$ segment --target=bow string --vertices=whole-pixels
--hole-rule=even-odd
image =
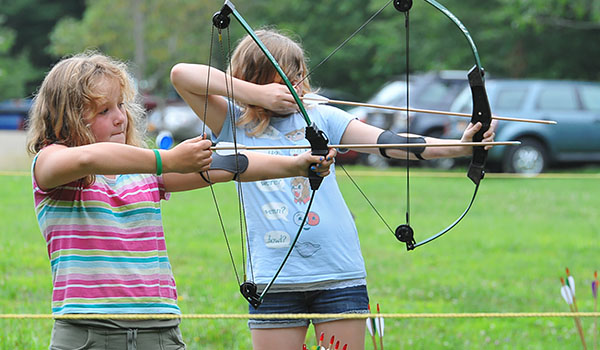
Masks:
[[[328,139],[325,133],[316,126],[311,120],[301,100],[289,79],[284,72],[277,61],[237,10],[231,1],[226,0],[221,10],[214,14],[213,19],[213,25],[220,31],[229,27],[230,21],[230,16],[234,17],[253,40],[271,63],[292,95],[307,125],[305,128],[305,137],[311,145],[311,152],[313,155],[326,156],[328,153]],[[323,178],[310,168],[308,169],[309,175],[309,181],[312,192],[311,197],[299,228],[285,256],[273,277],[260,294],[258,294],[258,289],[254,281],[248,280],[240,285],[240,290],[242,294],[246,299],[254,308],[258,308],[263,301],[264,297],[271,287],[280,273],[292,252],[304,227],[316,193],[322,182]]]

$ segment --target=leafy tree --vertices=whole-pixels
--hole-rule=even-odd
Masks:
[[[97,49],[109,55],[132,61],[139,80],[143,87],[165,91],[169,88],[169,71],[173,64],[181,61],[204,62],[208,59],[209,37],[212,14],[216,11],[214,1],[204,0],[191,0],[161,1],[157,0],[116,2],[109,0],[90,1],[81,21],[69,18],[60,21],[51,34],[51,52],[56,55],[70,54],[88,49]]]
[[[0,0],[0,14],[4,19],[4,25],[12,32],[11,47],[3,54],[21,63],[11,69],[11,77],[14,93],[19,93],[21,97],[31,95],[40,84],[44,74],[57,59],[48,53],[46,49],[49,43],[48,34],[59,18],[67,16],[77,17],[84,10],[84,0],[63,0],[59,1],[49,0]]]
[[[594,58],[600,56],[600,46],[595,44],[600,36],[600,2],[592,0],[499,0],[499,7],[507,25],[515,34],[511,35],[514,49],[512,57],[520,57],[520,66],[514,75],[519,76],[567,79],[600,80],[600,62]],[[509,31],[503,32],[510,35]]]
[[[233,19],[230,32],[223,32],[223,45],[210,37],[212,16],[221,6],[222,2],[210,0],[133,0],[122,2],[111,0],[97,0],[89,3],[81,20],[69,18],[61,20],[51,34],[51,52],[58,56],[93,48],[132,62],[142,85],[165,92],[171,88],[167,74],[174,63],[184,61],[208,63],[212,40],[212,64],[222,68],[226,63],[227,52],[244,33],[242,28]],[[589,45],[598,39],[599,5],[590,0],[550,0],[550,7],[547,0],[443,0],[443,4],[460,18],[470,31],[478,47],[484,68],[493,76],[593,79],[600,79],[599,62],[588,57],[599,57],[600,45]],[[235,1],[237,9],[252,27],[275,26],[282,30],[294,33],[301,39],[310,59],[311,79],[316,86],[340,89],[361,99],[366,98],[388,80],[404,76],[406,69],[405,16],[389,5],[376,18],[322,65],[315,67],[388,0],[293,1],[254,0],[245,2]],[[445,16],[423,1],[414,1],[410,14],[409,68],[410,72],[447,69],[468,70],[473,64],[473,57],[461,33]]]
[[[10,55],[10,50],[14,44],[16,35],[14,30],[2,26],[4,20],[0,15],[0,101],[15,98],[23,98],[28,94],[25,88],[26,82],[36,75],[32,66],[24,55],[20,55],[16,57]]]

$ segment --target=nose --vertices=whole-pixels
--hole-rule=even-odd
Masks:
[[[114,119],[114,124],[116,125],[120,125],[126,122],[127,118],[126,110],[123,108],[119,108]]]

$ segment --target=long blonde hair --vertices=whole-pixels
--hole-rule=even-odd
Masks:
[[[135,146],[144,146],[143,138],[144,128],[141,122],[145,114],[144,108],[138,101],[139,97],[131,76],[128,72],[126,64],[122,62],[97,52],[89,51],[63,59],[54,66],[46,76],[34,98],[32,107],[29,114],[28,129],[28,141],[27,148],[29,153],[35,154],[45,147],[52,144],[59,144],[71,147],[80,146],[95,143],[95,138],[89,127],[90,120],[94,115],[97,107],[105,97],[99,93],[101,84],[107,79],[119,84],[127,117],[126,143]],[[93,175],[85,178],[85,184],[91,183],[96,179]]]
[[[28,130],[28,150],[31,154],[35,154],[44,147],[56,143],[71,147],[89,144],[96,142],[95,137],[88,126],[97,106],[105,96],[99,94],[99,88],[104,79],[111,79],[119,84],[126,112],[128,123],[126,134],[126,143],[131,145],[140,146],[144,145],[142,137],[143,133],[141,122],[144,116],[144,109],[138,101],[138,96],[132,77],[128,72],[126,64],[97,52],[90,51],[78,54],[62,60],[56,64],[46,76],[35,97],[29,115]]]
[[[271,63],[250,36],[246,35],[239,43],[233,53],[228,71],[233,77],[257,84],[263,85],[275,82],[281,82],[278,73]],[[255,31],[257,36],[271,53],[286,75],[292,79],[298,76],[305,77],[307,73],[307,66],[304,51],[298,42],[274,29],[263,29]],[[245,110],[237,125],[241,126],[248,125],[248,135],[260,135],[267,127],[270,119],[275,113],[260,107],[252,105],[245,105]],[[308,79],[304,79],[301,85],[303,94],[309,93],[311,89]]]

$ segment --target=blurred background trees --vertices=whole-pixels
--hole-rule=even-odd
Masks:
[[[211,37],[211,17],[223,5],[221,0],[61,0],[0,0],[0,99],[31,96],[52,64],[62,56],[88,49],[95,49],[130,62],[142,89],[164,96],[170,89],[168,74],[173,64],[182,61],[208,63]],[[495,77],[579,79],[584,80],[600,80],[600,2],[591,0],[441,0],[443,4],[461,19],[474,37],[485,69]],[[405,73],[405,18],[390,5],[345,46],[311,75],[313,85],[341,90],[361,99],[367,98],[386,81]],[[238,10],[253,28],[272,26],[295,34],[303,42],[313,68],[368,18],[385,4],[387,0],[296,1],[254,0],[234,2]],[[415,1],[410,14],[410,71],[423,71],[445,69],[469,69],[473,63],[473,58],[461,33],[445,16],[423,1]],[[213,65],[224,67],[220,45],[215,43],[213,49]],[[231,31],[232,47],[243,34],[241,27],[232,20]]]

